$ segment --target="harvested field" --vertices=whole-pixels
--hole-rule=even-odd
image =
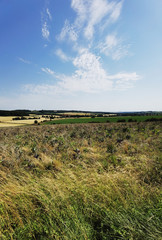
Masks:
[[[15,127],[19,126],[28,125],[34,124],[34,121],[37,120],[39,122],[43,121],[46,119],[41,117],[43,116],[38,116],[40,115],[36,116],[38,118],[40,117],[40,119],[31,119],[17,120],[13,120],[13,118],[17,118],[15,116],[11,116],[7,117],[9,116],[4,117],[0,117],[0,127],[13,127],[11,126]]]

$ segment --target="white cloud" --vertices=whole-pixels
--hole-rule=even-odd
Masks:
[[[50,33],[49,28],[49,21],[52,21],[52,16],[50,12],[49,8],[44,8],[43,12],[41,13],[42,29],[41,28],[42,32],[42,35],[44,39],[49,40]]]
[[[90,53],[87,49],[83,49],[81,50],[80,51],[80,55],[74,59],[73,63],[75,67],[77,67],[83,69],[90,70],[94,68],[95,67],[96,69],[101,67],[100,66],[99,58],[92,53]]]
[[[49,40],[49,36],[50,34],[47,23],[48,22],[44,22],[42,26],[42,34],[43,38],[46,38],[44,39]]]
[[[99,61],[99,58],[94,55],[87,50],[83,50],[82,54],[75,58],[73,62],[74,66],[78,69],[70,76],[66,76],[64,75],[60,76],[60,80],[59,85],[60,86],[65,89],[73,92],[77,91],[88,92],[97,92],[103,90],[110,90],[112,87],[112,81],[108,79],[108,75],[102,67]]]
[[[119,60],[124,57],[128,55],[128,51],[129,45],[127,46],[118,45],[117,49],[113,51],[112,51],[111,55],[112,53],[112,59],[115,60]]]
[[[106,38],[106,43],[108,48],[110,49],[114,47],[118,44],[118,41],[115,35],[114,34],[112,35],[108,35]]]
[[[20,61],[26,64],[31,64],[31,62],[20,57],[18,57],[19,61]]]
[[[101,53],[106,54],[104,55],[112,57],[113,60],[118,60],[127,55],[128,55],[128,50],[129,46],[126,46],[122,44],[122,39],[118,38],[117,38],[116,34],[110,34],[106,37],[104,42],[99,44],[98,47]]]
[[[47,74],[52,75],[52,76],[56,73],[54,71],[48,68],[41,68],[41,70]]]
[[[109,51],[113,49],[115,47],[116,47],[119,41],[116,37],[116,35],[114,34],[110,34],[112,35],[108,35],[106,38],[104,43],[100,43],[98,47],[99,48],[101,53],[106,53],[104,54],[109,55]]]
[[[49,95],[54,94],[59,94],[63,92],[63,91],[60,87],[56,85],[42,84],[38,85],[28,84],[24,86],[24,90],[27,92],[29,92],[33,94],[45,94]]]
[[[92,2],[91,0],[91,4],[88,10],[89,10],[88,13],[89,17],[88,18],[88,22],[86,27],[84,31],[84,34],[87,39],[91,39],[93,37],[94,33],[95,26],[101,22],[104,18],[105,17],[112,12],[114,5],[113,3],[110,3],[106,0],[93,0]]]
[[[46,12],[47,14],[49,19],[52,21],[52,16],[49,9],[47,7]]]
[[[112,6],[110,16],[108,18],[104,19],[104,22],[102,22],[102,26],[100,28],[102,32],[108,25],[109,25],[116,22],[119,19],[123,5],[124,0],[121,0],[121,1],[117,3],[115,2],[111,2]]]
[[[123,4],[123,0],[118,3],[116,4],[115,5],[110,17],[113,22],[117,21],[120,15],[122,8]]]
[[[74,73],[70,75],[58,74],[48,68],[42,68],[41,70],[49,75],[53,76],[54,83],[50,85],[46,84],[31,86],[32,85],[27,85],[26,89],[31,92],[34,93],[50,94],[58,92],[61,93],[69,92],[73,93],[77,92],[96,93],[100,93],[105,91],[116,90],[125,90],[133,86],[134,82],[135,82],[141,78],[136,72],[130,73],[125,72],[112,75],[109,74],[105,71],[100,62],[100,58],[86,49],[82,49],[82,52],[80,49],[80,54],[73,60],[73,64],[76,69]]]
[[[82,25],[86,19],[87,17],[88,1],[76,0],[72,0],[71,3],[71,8],[77,13],[77,17],[75,21],[75,25],[78,27]]]
[[[56,55],[62,60],[66,62],[70,60],[70,58],[61,50],[63,49],[57,49],[56,51]]]
[[[77,41],[79,33],[80,34],[82,34],[87,40],[91,40],[93,38],[95,31],[95,27],[98,26],[102,28],[107,21],[111,22],[115,22],[119,18],[121,11],[123,3],[123,1],[119,1],[118,4],[116,1],[102,0],[72,0],[71,3],[71,8],[75,11],[77,15],[73,23],[70,24],[68,20],[66,20],[64,26],[61,31],[61,32],[57,38],[59,40],[64,40],[67,38],[72,41]]]
[[[123,73],[119,73],[114,75],[111,75],[109,78],[115,81],[114,90],[125,90],[133,87],[134,86],[134,82],[135,82],[141,79],[141,76],[139,75],[135,72],[130,73],[124,72]]]
[[[71,0],[71,8],[75,11],[76,17],[72,23],[66,19],[60,33],[57,37],[57,41],[62,41],[67,40],[73,43],[73,51],[75,46],[75,48],[78,55],[73,58],[69,58],[62,49],[58,48],[55,53],[62,61],[72,61],[73,66],[77,69],[72,74],[68,75],[56,73],[52,70],[48,68],[42,68],[41,70],[47,74],[53,76],[54,83],[50,85],[47,84],[35,86],[33,89],[31,86],[31,91],[43,92],[56,92],[54,91],[63,92],[68,91],[72,93],[79,92],[86,92],[91,93],[122,89],[121,90],[132,87],[135,81],[141,78],[136,72],[130,73],[120,73],[112,75],[106,72],[101,63],[101,57],[94,54],[93,52],[93,48],[98,48],[102,54],[109,56],[114,60],[118,60],[128,54],[128,47],[123,45],[121,38],[117,37],[117,33],[108,34],[106,37],[100,32],[104,38],[106,39],[97,46],[95,44],[87,46],[86,48],[81,47],[81,42],[80,38],[84,37],[88,42],[88,44],[91,44],[94,37],[98,30],[104,29],[108,23],[115,23],[119,18],[123,4],[123,0],[75,0]],[[42,33],[45,39],[49,39],[49,32],[47,22],[47,18],[45,18]],[[46,10],[46,14],[49,20],[53,20],[48,8]],[[87,41],[83,41],[86,46]]]
[[[75,42],[78,38],[78,36],[75,30],[73,25],[70,25],[69,21],[67,20],[65,20],[64,27],[62,28],[61,33],[57,36],[57,40],[62,41],[66,39],[66,36],[70,41]]]
[[[140,77],[136,72],[130,73],[120,73],[113,75],[109,75],[103,68],[100,62],[100,58],[95,55],[91,53],[87,50],[83,49],[83,51],[79,56],[74,59],[73,63],[74,65],[77,69],[73,75],[69,76],[61,76],[60,79],[59,86],[60,86],[70,91],[94,92],[98,92],[114,90],[118,89],[125,90],[131,87],[132,87],[134,82],[140,79]]]

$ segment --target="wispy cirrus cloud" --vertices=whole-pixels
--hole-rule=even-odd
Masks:
[[[100,57],[99,57],[92,53],[87,49],[83,49],[77,57],[73,60],[73,64],[76,68],[76,70],[72,75],[68,76],[63,75],[59,76],[59,86],[65,89],[74,92],[72,91],[89,92],[98,92],[114,90],[120,90],[125,90],[133,86],[134,83],[141,78],[136,72],[131,73],[125,72],[123,72],[112,75],[106,72],[102,65],[100,61]]]
[[[54,71],[49,68],[45,67],[47,68],[41,68],[42,72],[44,72],[49,75],[53,75],[52,76],[56,73]]]
[[[96,47],[100,50],[100,54],[101,53],[112,58],[114,60],[119,60],[123,57],[127,55],[128,55],[128,51],[129,45],[123,45],[123,40],[120,38],[116,36],[118,35],[114,33],[112,34],[107,35],[104,41],[105,42],[100,42],[100,44]]]
[[[34,93],[52,93],[52,91],[56,92],[63,93],[68,91],[69,93],[78,92],[94,93],[106,91],[121,90],[125,90],[132,87],[136,81],[140,79],[140,76],[135,72],[130,73],[128,72],[120,72],[116,74],[112,75],[106,72],[102,65],[100,61],[100,57],[99,57],[92,53],[87,49],[82,49],[77,57],[73,59],[73,65],[76,69],[74,73],[70,75],[61,74],[57,74],[52,70],[48,68],[42,68],[41,70],[47,74],[53,76],[54,84],[35,85],[25,88]]]
[[[23,88],[24,91],[32,94],[43,94],[48,95],[59,94],[64,92],[63,89],[62,89],[58,86],[57,85],[41,84],[35,85],[37,84],[26,84]]]
[[[123,4],[124,1],[123,0],[121,1],[117,2],[119,3],[114,3],[113,9],[111,14],[110,17],[110,18],[112,22],[116,22],[120,16]]]
[[[77,41],[78,37],[78,35],[76,31],[74,26],[70,24],[68,20],[65,20],[64,26],[61,31],[61,33],[57,36],[57,40],[61,41],[65,40],[66,36],[70,41],[74,42]]]
[[[18,60],[26,64],[31,64],[31,61],[24,59],[25,58],[18,57]]]
[[[57,49],[55,53],[62,61],[66,62],[71,60],[71,58],[66,55],[63,51],[63,50],[59,48],[60,49]]]
[[[130,88],[134,87],[135,82],[141,79],[142,77],[135,72],[127,73],[129,72],[122,72],[112,75],[110,75],[109,78],[110,79],[114,81],[114,90],[126,90]]]
[[[86,25],[87,25],[84,30],[84,34],[87,39],[92,39],[95,32],[95,27],[102,23],[104,19],[104,23],[105,22],[105,18],[107,18],[110,20],[114,19],[113,20],[114,23],[118,18],[120,15],[120,11],[118,11],[118,16],[117,13],[115,14],[117,7],[118,4],[114,2],[110,2],[105,0],[94,0],[93,2],[92,0],[89,8],[88,15],[89,17]],[[122,5],[122,2],[119,3]]]
[[[75,49],[75,54],[73,51],[73,58],[66,55],[62,48],[57,48],[54,53],[64,62],[70,61],[75,71],[70,74],[57,73],[49,68],[40,68],[43,72],[53,77],[54,83],[49,85],[49,84],[36,85],[31,87],[28,86],[28,90],[36,92],[48,93],[55,92],[63,93],[68,91],[69,93],[80,92],[92,93],[119,90],[125,90],[134,86],[134,83],[141,78],[136,72],[131,72],[123,71],[112,75],[105,70],[102,65],[102,54],[115,60],[119,60],[128,54],[128,45],[124,45],[122,38],[118,36],[117,32],[107,34],[103,33],[104,29],[110,24],[114,24],[119,19],[124,1],[122,0],[71,0],[71,7],[76,14],[76,16],[73,22],[71,22],[67,19],[65,20],[64,25],[57,37],[58,42],[66,41],[68,45],[69,42],[73,43],[72,51]],[[50,32],[48,32],[47,17],[50,22],[52,18],[48,8],[46,10],[46,18],[44,18],[44,38],[49,39]],[[100,31],[102,41],[93,41]],[[98,55],[95,53],[98,49]]]
[[[123,0],[118,2],[117,1],[99,0],[72,0],[71,3],[71,8],[75,11],[77,15],[76,18],[73,23],[69,23],[69,22],[66,18],[64,25],[64,26],[61,31],[61,32],[57,38],[59,40],[63,40],[67,38],[72,41],[76,41],[78,38],[79,34],[83,34],[85,38],[85,39],[90,40],[92,39],[95,33],[95,27],[99,27],[103,29],[104,24],[106,28],[106,26],[108,22],[115,23],[113,22],[117,21],[120,15],[123,3]]]
[[[76,68],[76,71],[70,76],[61,76],[60,80],[59,85],[60,86],[65,89],[74,92],[72,91],[89,92],[96,92],[101,91],[106,89],[111,91],[112,87],[112,81],[109,80],[106,72],[102,67],[100,63],[99,58],[87,50],[83,49],[82,53],[73,60],[73,64]]]
[[[67,40],[74,43],[73,48],[79,52],[80,46],[80,39],[84,38],[84,45],[88,45],[85,47],[92,48],[91,39],[93,42],[93,47],[94,49],[98,48],[100,51],[100,53],[104,53],[105,55],[110,57],[114,60],[119,60],[128,54],[128,46],[122,44],[122,40],[114,34],[108,34],[104,42],[101,41],[98,45],[94,40],[95,36],[99,32],[104,30],[108,24],[113,24],[119,19],[124,1],[122,0],[118,1],[114,0],[113,1],[105,0],[71,0],[71,8],[76,12],[76,17],[72,23],[67,19],[65,20],[64,25],[60,33],[57,37],[57,41],[62,41]],[[105,38],[105,34],[101,34],[101,39]]]
[[[42,26],[42,35],[44,39],[49,40],[50,33],[49,30],[47,23],[48,22],[44,22]]]
[[[49,40],[50,34],[49,21],[52,21],[52,16],[50,12],[49,8],[45,8],[41,14],[42,27],[41,29],[42,33],[42,37],[46,40]]]
[[[52,21],[52,16],[50,12],[49,8],[47,8],[46,11],[47,14],[49,19]]]

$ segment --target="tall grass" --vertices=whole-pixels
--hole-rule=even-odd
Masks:
[[[150,240],[161,239],[161,188],[161,142],[160,138],[161,130],[161,123],[128,123],[126,124],[83,125],[59,126],[41,126],[7,129],[2,129],[0,133],[0,227],[0,239],[75,239],[109,239],[146,239]]]

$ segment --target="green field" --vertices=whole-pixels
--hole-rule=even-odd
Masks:
[[[111,122],[109,123],[117,122],[123,120],[125,120],[127,123],[131,118],[132,120],[133,121],[142,122],[152,118],[161,119],[162,117],[162,116],[133,116],[135,117],[130,116],[126,116],[122,117],[123,116],[119,117],[99,117],[91,118],[87,117],[83,118],[73,118],[61,119],[49,121],[42,123],[45,124],[67,124],[84,123],[102,123]]]

